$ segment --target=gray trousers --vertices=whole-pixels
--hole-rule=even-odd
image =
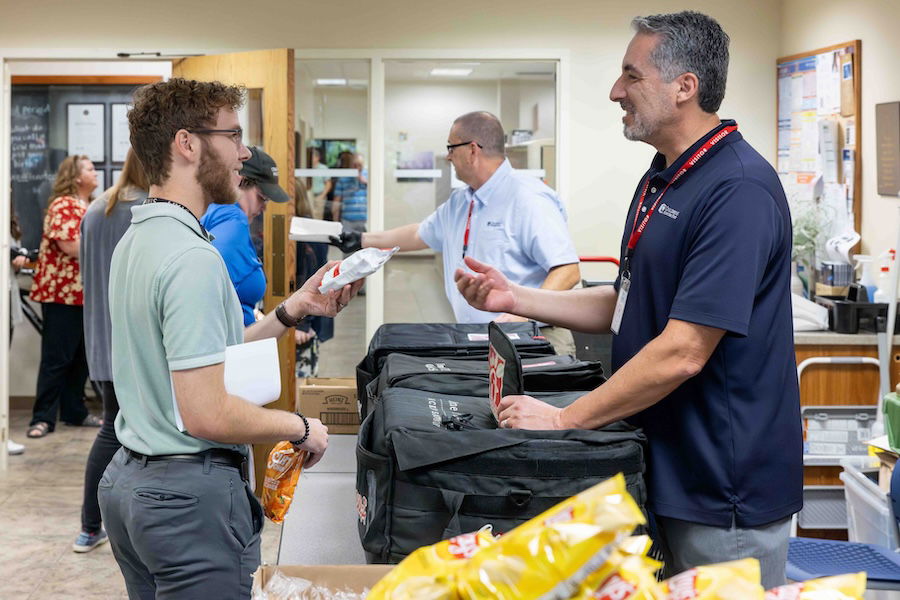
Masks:
[[[752,557],[760,561],[762,585],[766,590],[786,583],[785,573],[791,518],[785,519],[754,528],[738,528],[733,524],[731,528],[719,528],[655,515],[659,542],[663,552],[665,564],[665,577],[667,578],[694,567]]]
[[[113,458],[98,485],[98,495],[103,521],[110,539],[112,550],[124,577],[130,599],[250,599],[252,575],[260,564],[260,537],[263,521],[262,508],[237,468],[209,461],[204,463],[174,460],[146,461],[133,459],[122,447]]]

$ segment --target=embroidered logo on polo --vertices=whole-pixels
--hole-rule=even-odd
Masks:
[[[680,211],[674,209],[665,203],[664,203],[659,206],[658,210],[661,214],[666,216],[674,220],[678,218]]]
[[[496,228],[502,228],[503,226],[503,222],[501,221],[486,221],[486,225],[487,227]]]

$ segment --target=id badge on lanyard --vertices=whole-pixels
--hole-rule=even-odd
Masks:
[[[629,273],[624,272],[620,280],[620,286],[611,324],[611,331],[614,335],[618,335],[621,324],[624,311],[631,283]]]

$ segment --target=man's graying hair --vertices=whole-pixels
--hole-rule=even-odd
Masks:
[[[496,116],[486,111],[478,111],[465,114],[457,118],[453,124],[457,129],[457,135],[464,141],[475,141],[481,146],[483,154],[489,157],[501,157],[505,156],[504,133],[502,125]]]
[[[632,25],[638,33],[659,35],[661,39],[651,55],[652,62],[660,70],[663,80],[667,82],[686,72],[694,73],[699,79],[698,97],[700,108],[706,112],[713,113],[719,109],[725,93],[729,56],[729,37],[714,18],[691,10],[676,13],[633,18]]]

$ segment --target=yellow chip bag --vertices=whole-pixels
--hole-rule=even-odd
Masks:
[[[859,573],[840,575],[809,580],[778,587],[767,591],[765,595],[765,600],[863,600],[866,584],[866,572]]]
[[[289,441],[284,441],[277,444],[269,454],[263,487],[262,500],[265,516],[276,523],[282,523],[292,501],[297,483],[307,456],[307,452],[296,448]]]
[[[758,560],[751,558],[697,567],[686,571],[664,581],[661,585],[665,600],[764,600],[764,591],[760,584],[760,569]]]
[[[603,566],[584,581],[579,592],[572,596],[572,600],[662,600],[664,596],[654,574],[663,564],[640,554],[628,554],[620,547]],[[636,538],[630,538],[623,545],[626,551],[633,549],[627,542]]]
[[[490,526],[486,526],[479,531],[458,536],[418,549],[411,554],[374,586],[367,597],[368,600],[450,600],[457,598],[455,574],[463,563],[483,549],[495,543]]]
[[[631,536],[625,539],[620,545],[618,549],[624,554],[632,555],[647,556],[653,543],[651,538],[647,535],[640,535],[638,536]]]
[[[491,546],[480,551],[462,566],[458,574],[458,591],[462,598],[502,598],[506,600],[519,600],[548,597],[569,598],[578,591],[583,581],[607,561],[617,546],[636,526],[645,522],[642,512],[626,490],[624,477],[619,474],[568,499],[507,533]]]

